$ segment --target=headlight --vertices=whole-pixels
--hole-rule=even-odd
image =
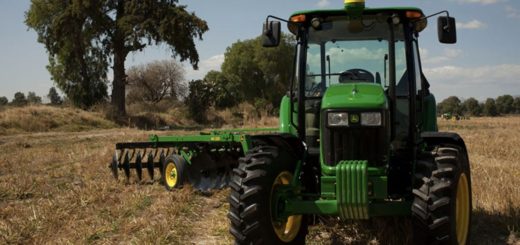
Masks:
[[[361,125],[366,126],[381,126],[382,124],[382,117],[380,112],[363,112],[365,113],[361,113]]]
[[[331,112],[329,113],[328,114],[328,118],[327,123],[328,121],[328,126],[348,126],[348,113],[342,112]]]

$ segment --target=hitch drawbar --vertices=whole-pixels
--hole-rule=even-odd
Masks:
[[[148,173],[150,183],[155,181],[155,172],[158,168],[161,180],[170,173],[166,173],[169,158],[180,159],[175,164],[182,165],[175,168],[175,175],[180,175],[176,180],[186,180],[195,188],[200,190],[219,189],[227,186],[231,178],[233,168],[238,167],[238,159],[251,148],[251,135],[245,133],[250,133],[270,131],[277,131],[277,128],[260,129],[219,130],[206,133],[202,132],[198,135],[184,136],[163,136],[151,135],[149,142],[137,142],[117,143],[115,152],[112,161],[109,166],[114,177],[118,179],[120,170],[124,173],[127,183],[133,178],[132,173],[133,168],[137,177],[136,182],[143,182],[143,169]],[[178,184],[182,186],[183,182]]]

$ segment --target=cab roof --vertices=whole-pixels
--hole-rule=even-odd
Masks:
[[[386,8],[366,8],[363,10],[363,14],[367,14],[388,13],[404,13],[408,11],[413,11],[420,12],[424,17],[424,15],[423,11],[419,8],[413,7],[388,7]],[[347,14],[345,10],[346,9],[317,9],[315,10],[306,10],[298,11],[292,14],[291,17],[297,15],[302,15],[300,14],[309,15],[345,15]]]
[[[412,7],[386,7],[384,8],[363,8],[362,15],[386,14],[398,14],[403,17],[411,19],[420,19],[426,16],[420,8]],[[317,9],[315,10],[305,10],[294,12],[291,16],[291,18],[295,16],[301,15],[312,16],[347,16],[350,14],[344,9]],[[425,29],[428,21],[424,18],[421,22],[421,25],[416,28],[416,31],[419,32]],[[408,17],[407,14],[409,13],[413,13],[413,17]]]

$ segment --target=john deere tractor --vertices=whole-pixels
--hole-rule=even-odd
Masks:
[[[464,244],[468,242],[471,218],[471,183],[469,163],[465,145],[459,134],[437,132],[435,99],[429,90],[429,84],[422,72],[418,39],[420,32],[427,27],[427,18],[420,9],[407,7],[389,8],[366,8],[363,0],[345,0],[344,8],[335,10],[308,10],[294,13],[288,21],[270,15],[263,26],[264,47],[278,46],[280,38],[280,21],[285,21],[297,40],[291,91],[282,100],[280,114],[280,133],[248,151],[239,161],[231,180],[230,211],[228,216],[231,224],[230,231],[238,244],[295,244],[304,243],[310,218],[314,215],[327,215],[338,216],[344,220],[361,220],[381,216],[412,216],[414,241],[421,244],[435,243]],[[455,20],[443,11],[447,16],[438,17],[438,35],[440,43],[456,43]]]

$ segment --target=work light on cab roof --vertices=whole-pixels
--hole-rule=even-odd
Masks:
[[[360,15],[363,10],[364,10],[365,6],[365,0],[344,0],[345,9],[347,12],[351,12],[356,13]]]

